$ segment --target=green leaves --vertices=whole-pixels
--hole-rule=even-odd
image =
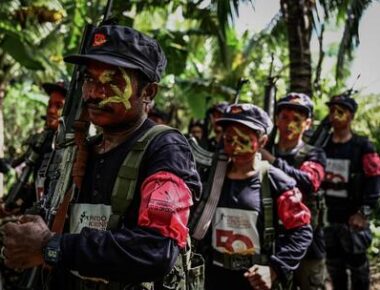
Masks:
[[[187,46],[188,44],[184,39],[184,35],[179,32],[171,32],[167,30],[160,30],[159,34],[156,37],[163,49],[167,57],[171,61],[169,61],[166,69],[166,73],[169,74],[179,75],[183,73],[186,67],[188,52]]]
[[[20,39],[13,36],[8,36],[8,35],[4,37],[2,45],[2,49],[6,52],[21,65],[28,69],[35,70],[40,70],[44,69],[42,63],[36,58],[36,54],[32,46],[25,43]]]

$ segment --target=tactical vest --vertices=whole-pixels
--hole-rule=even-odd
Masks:
[[[137,141],[132,147],[121,166],[118,173],[113,190],[111,200],[112,213],[108,225],[109,229],[115,229],[120,227],[122,217],[126,212],[134,197],[137,183],[140,165],[146,150],[149,146],[151,141],[163,132],[179,130],[163,125],[156,125],[151,128],[141,137]],[[130,288],[121,288],[124,289],[145,289],[154,290],[158,289],[187,290],[203,290],[204,276],[204,262],[202,257],[197,254],[191,252],[190,238],[186,249],[181,250],[180,254],[177,259],[173,269],[166,275],[162,281],[158,282],[143,283],[139,286],[133,286]],[[122,289],[117,287],[121,283],[115,283],[111,281],[110,284],[115,284],[115,287],[110,285],[112,289]]]

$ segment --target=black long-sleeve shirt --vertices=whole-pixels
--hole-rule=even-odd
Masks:
[[[107,280],[129,283],[136,283],[146,281],[153,281],[163,277],[172,267],[180,250],[178,243],[170,237],[163,236],[159,231],[146,227],[138,226],[138,218],[141,200],[140,189],[143,182],[155,173],[165,171],[173,174],[183,180],[192,192],[198,193],[201,186],[190,149],[185,138],[177,132],[170,131],[161,134],[154,139],[144,154],[134,197],[132,202],[128,209],[120,229],[104,231],[85,227],[80,233],[71,234],[66,232],[61,238],[61,260],[58,266],[58,270],[63,268],[66,272],[70,270],[78,271],[83,276],[103,278]],[[76,199],[74,203],[89,204],[97,204],[110,205],[113,187],[120,167],[135,140],[136,140],[154,124],[149,119],[127,141],[110,151],[103,154],[91,154],[88,163],[82,191]]]

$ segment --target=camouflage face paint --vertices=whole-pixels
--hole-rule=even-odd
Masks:
[[[232,136],[232,141],[231,146],[233,146],[233,153],[237,155],[240,154],[244,154],[248,153],[251,154],[255,153],[255,151],[253,147],[251,142],[251,138],[245,134],[240,130],[239,129],[234,127],[233,129],[236,134],[237,135]]]
[[[287,128],[290,132],[287,136],[287,139],[290,140],[294,139],[298,132],[300,131],[298,127],[297,129],[297,125],[296,122],[292,121],[293,122],[290,122]]]
[[[100,75],[98,79],[100,83],[105,84],[107,84],[111,82],[113,78],[114,74],[115,76],[115,71],[109,70],[104,70]]]
[[[111,97],[109,97],[105,99],[99,103],[99,106],[104,106],[110,103],[123,103],[124,105],[126,110],[129,110],[131,107],[129,100],[132,95],[132,83],[130,78],[126,71],[122,68],[119,68],[121,72],[126,84],[124,90],[125,91],[121,91],[119,87],[117,85],[111,84],[110,85],[110,86],[112,90],[115,95]],[[105,78],[111,75],[105,75],[104,79]]]
[[[303,118],[302,114],[295,112],[294,113],[294,119],[296,120],[291,121],[288,126],[288,130],[292,132],[288,135],[288,139],[291,140],[299,136],[302,132],[303,122]]]

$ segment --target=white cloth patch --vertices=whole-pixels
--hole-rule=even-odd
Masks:
[[[260,254],[260,240],[257,228],[257,222],[258,212],[250,210],[234,209],[217,207],[215,215],[212,224],[212,244],[214,249],[222,253],[247,255]]]
[[[70,222],[70,233],[80,233],[83,228],[86,227],[94,229],[103,230],[107,229],[108,222],[110,217],[112,213],[111,205],[97,204],[86,204],[78,203],[72,205],[71,209]]]
[[[332,183],[348,183],[349,179],[350,161],[351,160],[345,159],[329,159],[328,157],[327,161],[326,170],[326,180]],[[326,194],[326,195],[335,197],[346,198],[348,197],[348,193],[346,189],[337,190],[331,189],[327,189]]]

